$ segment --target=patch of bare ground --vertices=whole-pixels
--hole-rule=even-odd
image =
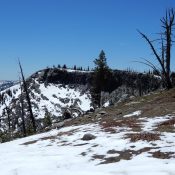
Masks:
[[[148,117],[161,116],[175,113],[175,92],[175,88],[174,88],[170,90],[159,91],[155,91],[155,92],[148,95],[143,96],[134,98],[125,102],[119,103],[115,105],[117,106],[112,106],[108,108],[105,109],[110,116],[112,115],[117,117],[121,117],[124,115],[131,113],[135,111],[140,110],[142,111],[142,113],[139,117],[139,118],[144,117]]]
[[[101,127],[105,132],[116,133],[116,128],[118,127],[122,128],[120,127],[126,127],[132,129],[134,131],[141,131],[141,120],[138,121],[137,118],[132,117],[128,118],[124,118],[120,119],[122,118],[118,119],[119,120],[110,117],[109,118],[105,118],[100,121],[99,124]]]
[[[57,135],[53,136],[47,136],[40,138],[36,140],[26,142],[21,144],[22,145],[28,145],[36,143],[38,141],[50,140],[51,142],[55,142],[56,139],[60,136],[70,136],[74,134],[74,132],[75,132],[79,129],[72,129],[72,130],[65,132],[59,132]],[[68,145],[66,143],[62,143],[64,144],[61,146]]]
[[[86,152],[83,152],[79,155],[84,156],[88,155],[87,154]]]
[[[128,121],[129,119],[124,119],[123,116],[139,110],[142,111],[141,115],[136,118],[140,118],[151,117],[157,116],[161,116],[169,114],[175,114],[175,88],[172,89],[168,91],[166,90],[156,91],[148,95],[132,98],[134,99],[129,99],[123,102],[117,103],[112,106],[111,106],[97,110],[96,112],[83,115],[80,117],[65,121],[65,126],[79,125],[102,122],[105,120],[110,119],[110,120],[114,119],[110,125],[114,125],[127,126],[131,127],[134,131],[140,131],[140,127],[138,122],[137,119],[131,119],[133,121]],[[115,129],[110,129],[108,128],[112,128],[112,126],[110,127],[106,127],[107,129],[104,129],[108,132],[115,133]],[[107,113],[104,115],[98,115],[100,111],[104,111]],[[123,120],[123,124],[120,124],[120,121],[117,124],[114,120],[119,120]]]
[[[34,141],[30,141],[20,144],[21,145],[28,145],[36,143],[38,140],[32,140]]]
[[[67,141],[64,140],[56,143],[60,146],[69,146],[73,144],[71,143],[70,143]]]
[[[106,164],[118,162],[122,160],[131,160],[133,156],[136,156],[145,152],[147,152],[153,149],[157,149],[160,147],[147,147],[137,150],[133,150],[129,149],[127,150],[119,151],[112,149],[114,150],[110,150],[106,153],[111,156],[106,157],[105,155],[98,155],[96,154],[92,156],[92,160],[99,159],[101,160],[100,164]],[[113,154],[118,154],[117,156]]]
[[[62,132],[60,132],[56,135],[59,136],[70,136],[74,134],[78,129],[71,129],[73,130]]]
[[[117,133],[116,129],[109,127],[108,128],[104,128],[104,131],[108,133],[113,134]]]
[[[140,141],[140,140],[149,142],[153,141],[160,140],[160,133],[153,133],[147,132],[143,132],[141,133],[130,133],[126,134],[126,138],[129,138],[131,142],[135,142]]]
[[[71,119],[72,120],[65,121],[65,125],[64,123],[65,126],[69,126],[76,125],[74,126],[86,124],[93,123],[98,121],[97,116],[96,118],[95,113],[87,115],[86,115],[79,117]]]
[[[116,155],[116,153],[120,155],[116,156],[112,156],[112,155],[109,157],[103,158],[103,161],[99,164],[105,164],[118,162],[122,160],[131,160],[133,156],[133,154],[131,150],[125,150],[123,151],[115,151],[114,155],[115,153]],[[111,154],[110,150],[109,152],[108,150],[108,154]]]
[[[175,132],[174,128],[175,122],[175,117],[172,118],[166,121],[159,123],[156,127],[155,131],[166,132]]]
[[[56,138],[56,136],[45,136],[47,137],[43,137],[36,140],[26,142],[21,144],[22,145],[28,145],[33,144],[39,141],[49,140],[54,141]]]
[[[106,155],[101,155],[95,154],[92,156],[92,160],[99,159],[103,160],[105,156]]]
[[[96,147],[100,145],[97,144],[95,144],[91,147]]]
[[[83,143],[81,144],[76,144],[72,146],[83,146],[88,144],[90,143]]]
[[[56,138],[56,136],[45,136],[47,137],[43,137],[38,140],[40,140],[44,141],[45,140],[55,140]]]
[[[161,116],[169,114],[172,114],[175,110],[174,108],[175,104],[175,88],[172,89],[168,91],[166,90],[157,92],[156,94],[153,94],[146,96],[140,98],[144,101],[140,104],[140,107],[143,113],[142,114],[143,117],[146,117],[151,116],[149,117],[157,116]]]
[[[154,152],[149,152],[152,156],[152,157],[160,159],[166,159],[175,158],[174,152],[166,152],[156,151]]]

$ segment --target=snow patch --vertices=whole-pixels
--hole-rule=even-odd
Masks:
[[[132,143],[124,136],[131,131],[125,127],[125,130],[112,134],[102,131],[101,127],[97,124],[87,124],[85,125],[65,127],[59,130],[55,130],[45,133],[32,136],[25,138],[2,144],[0,144],[0,167],[2,175],[12,175],[16,174],[21,175],[48,175],[52,174],[57,175],[70,175],[74,174],[79,175],[90,175],[88,174],[97,175],[121,175],[125,174],[130,175],[164,175],[173,174],[175,171],[175,158],[167,159],[159,159],[151,157],[150,153],[155,151],[168,152],[168,151],[175,152],[174,141],[175,143],[175,133],[165,133],[161,136],[161,140],[155,141],[155,148],[151,143],[144,141],[140,141]],[[133,150],[137,151],[146,147],[153,147],[149,152],[144,152],[138,155],[133,155],[130,160],[122,160],[108,164],[99,164],[105,160],[99,159],[93,159],[93,157],[100,155],[107,159],[113,159],[119,156],[119,154],[114,152],[114,154],[108,154],[108,150],[115,150],[119,152],[125,152],[125,150]],[[96,136],[96,139],[87,142],[87,141],[80,140],[87,131]]]
[[[137,116],[141,115],[141,111],[139,110],[140,111],[136,111],[132,113],[122,116],[124,117],[128,117]]]
[[[107,102],[105,102],[103,106],[106,107],[108,107],[110,103],[109,102],[108,100]]]

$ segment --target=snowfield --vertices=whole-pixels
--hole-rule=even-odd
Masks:
[[[35,88],[31,88],[30,87],[31,91],[30,93],[33,111],[34,114],[36,119],[44,118],[46,114],[46,110],[52,115],[58,118],[59,118],[63,115],[64,109],[72,108],[71,107],[79,109],[83,112],[84,112],[92,108],[91,100],[91,96],[89,90],[83,89],[84,87],[79,86],[75,87],[74,86],[70,87],[69,85],[56,84],[52,84],[44,85],[44,83],[39,83],[36,79],[34,84]],[[5,110],[6,106],[10,107],[11,109],[15,111],[16,110],[16,106],[19,105],[19,100],[21,93],[20,85],[18,84],[0,92],[0,95],[4,94],[3,96],[5,104],[0,104],[0,116],[2,115]],[[10,97],[7,91],[9,91],[13,94]],[[13,101],[18,100],[15,102]]]
[[[36,135],[6,143],[0,144],[0,163],[1,175],[77,175],[171,175],[175,174],[175,132],[162,132],[159,139],[152,141],[140,140],[132,141],[127,135],[136,133],[131,128],[125,127],[114,127],[111,129],[115,130],[115,133],[111,133],[105,130],[99,122],[90,124],[75,126],[71,126],[41,134]],[[158,123],[172,119],[175,116],[167,116],[169,115],[152,118],[142,118],[142,120],[138,119],[141,123],[143,132],[157,133],[154,129]],[[82,137],[88,133],[92,134],[97,138],[87,141],[82,140]],[[167,155],[171,155],[171,157],[162,157],[158,155],[160,157],[153,156],[155,152]]]

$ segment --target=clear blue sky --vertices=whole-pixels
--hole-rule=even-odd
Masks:
[[[61,64],[66,64],[70,66],[76,65],[85,67],[89,66],[94,67],[93,60],[98,56],[101,49],[105,51],[108,63],[112,68],[123,69],[130,67],[137,70],[146,70],[145,66],[131,62],[141,57],[154,58],[148,46],[135,30],[139,29],[151,37],[158,37],[155,33],[160,31],[160,18],[164,16],[166,8],[175,7],[175,0],[0,0],[0,80],[5,79],[18,79],[18,69],[17,60],[19,56],[24,68],[26,77],[38,70],[49,66]],[[175,66],[175,61],[172,60],[172,61]],[[175,53],[173,58],[175,60]]]

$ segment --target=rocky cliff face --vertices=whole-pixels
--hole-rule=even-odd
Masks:
[[[115,70],[114,72],[115,82],[115,86],[112,82],[111,85],[113,88],[111,92],[102,92],[101,95],[102,96],[101,100],[101,104],[102,106],[106,106],[111,105],[116,103],[127,99],[134,96],[140,96],[145,95],[160,88],[162,88],[161,79],[160,77],[157,77],[153,75],[140,73],[136,73],[124,71]]]

